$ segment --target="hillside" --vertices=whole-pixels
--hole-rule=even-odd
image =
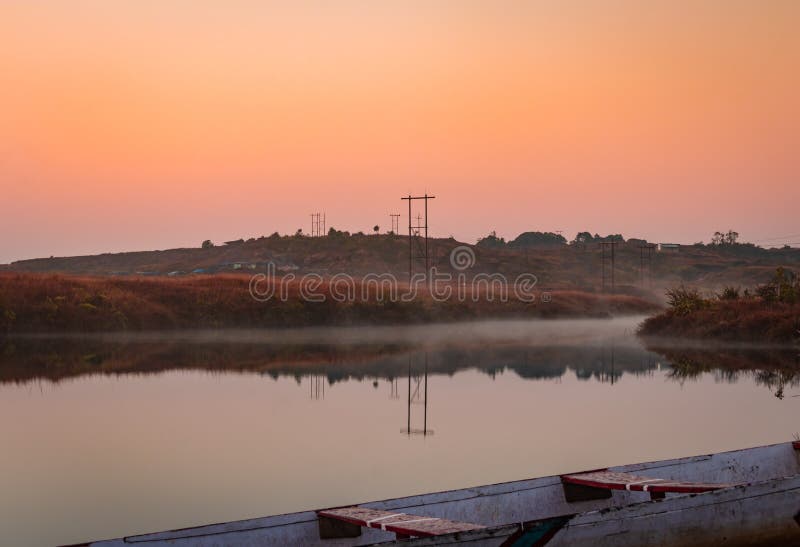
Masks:
[[[548,292],[548,299],[526,302],[513,298],[505,302],[467,295],[465,299],[435,300],[423,293],[411,300],[392,299],[385,289],[367,285],[366,294],[360,281],[356,286],[356,297],[347,301],[333,300],[330,284],[319,287],[314,294],[326,296],[325,300],[315,300],[302,296],[300,282],[287,283],[286,296],[260,301],[252,296],[248,276],[235,274],[170,278],[158,277],[88,277],[30,273],[0,273],[0,335],[37,332],[84,332],[169,329],[279,327],[326,325],[400,324],[499,318],[609,317],[613,315],[650,313],[658,309],[656,304],[636,296],[603,294],[564,290]]]
[[[212,274],[263,271],[265,263],[274,262],[280,272],[317,273],[323,276],[345,273],[358,277],[370,273],[391,273],[404,280],[408,274],[408,236],[350,234],[337,232],[326,237],[288,236],[276,235],[205,248],[188,248],[154,251],[111,253],[89,256],[43,258],[15,262],[0,269],[15,272],[59,273],[100,276]],[[618,292],[638,294],[641,286],[656,295],[661,295],[664,288],[682,284],[713,290],[729,285],[754,285],[780,266],[797,269],[800,264],[800,249],[764,249],[750,245],[702,245],[682,246],[677,250],[652,252],[652,282],[640,283],[641,240],[632,239],[618,245],[616,251],[615,278]],[[464,271],[468,277],[480,272],[505,274],[510,277],[523,273],[532,273],[538,277],[540,287],[598,291],[602,283],[602,252],[598,243],[580,245],[508,246],[498,248],[470,245],[476,256],[475,266]],[[453,239],[430,239],[431,263],[441,272],[455,273],[449,261],[450,252],[461,243]]]

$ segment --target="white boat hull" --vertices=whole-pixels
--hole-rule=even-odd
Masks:
[[[723,453],[616,467],[611,470],[657,478],[678,478],[683,481],[743,484],[735,487],[699,494],[668,494],[664,500],[651,501],[647,492],[616,491],[607,499],[567,502],[560,476],[547,477],[367,503],[360,506],[395,512],[403,512],[485,525],[486,529],[456,535],[404,540],[401,545],[448,545],[457,544],[496,546],[505,544],[524,545],[615,547],[651,545],[656,546],[675,545],[697,547],[709,545],[800,545],[800,452],[790,443],[774,445]],[[95,542],[86,545],[109,547],[136,544],[149,547],[190,545],[203,547],[304,545],[335,546],[359,546],[394,541],[393,534],[376,529],[364,529],[358,538],[320,539],[317,515],[314,511],[303,512]],[[542,544],[528,541],[536,534],[524,532],[533,522],[561,516],[558,522],[550,522],[552,536]]]

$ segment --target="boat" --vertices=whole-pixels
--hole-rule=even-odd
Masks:
[[[355,506],[328,508],[133,536],[81,544],[94,547],[129,546],[272,546],[297,545],[341,547],[375,545],[431,546],[465,544],[472,546],[561,546],[622,547],[629,546],[800,545],[800,441],[796,441],[720,453],[621,466],[364,503]]]

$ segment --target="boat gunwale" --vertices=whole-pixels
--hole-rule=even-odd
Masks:
[[[772,485],[778,485],[787,481],[800,481],[800,473],[791,476],[774,478],[750,483],[735,485],[726,488],[698,493],[679,494],[666,500],[644,500],[620,506],[614,506],[569,514],[570,519],[562,529],[588,527],[609,521],[626,521],[651,518],[663,515],[712,506],[786,493],[800,490],[800,483],[786,488],[762,492],[747,496],[736,496],[723,500],[714,500],[710,498],[727,496],[735,489],[751,489],[768,488]],[[532,524],[547,521],[557,517],[530,520],[518,523],[507,523],[476,530],[423,538],[414,538],[412,542],[403,541],[402,545],[423,546],[435,546],[437,540],[444,540],[444,544],[453,544],[452,539],[457,538],[459,542],[479,541],[500,535],[506,532],[512,533]],[[612,515],[608,518],[609,514],[659,508],[670,501],[686,500],[695,499],[699,502],[689,507],[651,511],[644,514]],[[366,547],[386,546],[398,544],[397,539],[361,546]],[[584,522],[571,522],[576,518],[588,519]]]
[[[95,541],[88,544],[100,544],[104,542],[121,540],[125,543],[144,543],[180,540],[209,536],[242,533],[316,522],[318,511],[334,507],[323,508],[193,526]],[[336,507],[362,506],[368,508],[374,505],[380,505],[385,508],[397,508],[412,509],[420,507],[462,502],[474,499],[505,495],[515,492],[530,491],[560,485],[562,474],[472,486],[468,487],[360,503],[340,505]],[[800,450],[800,441],[790,441],[726,451],[607,467],[602,469],[633,471],[659,469],[707,461],[713,458],[785,446],[789,446],[796,450]],[[758,484],[767,481],[745,482],[745,483],[705,493],[727,491],[733,488]],[[629,507],[631,503],[622,506],[604,508],[596,511],[605,511]],[[235,527],[252,522],[253,526]],[[196,533],[183,535],[179,533],[191,531]],[[462,493],[461,497],[446,497]],[[680,495],[698,496],[700,493]],[[576,474],[587,471],[579,471],[569,474]],[[228,528],[214,531],[213,528]],[[494,490],[490,492],[481,492],[488,489]],[[539,483],[526,486],[525,483]],[[276,520],[280,522],[263,522]]]

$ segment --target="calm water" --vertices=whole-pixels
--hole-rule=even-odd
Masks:
[[[21,546],[67,543],[413,494],[633,462],[710,452],[789,440],[796,431],[800,399],[796,352],[676,350],[672,344],[666,354],[645,350],[631,334],[637,319],[604,321],[478,323],[423,329],[321,329],[275,333],[254,332],[190,333],[179,337],[155,334],[126,339],[17,340],[0,346],[0,544]]]

